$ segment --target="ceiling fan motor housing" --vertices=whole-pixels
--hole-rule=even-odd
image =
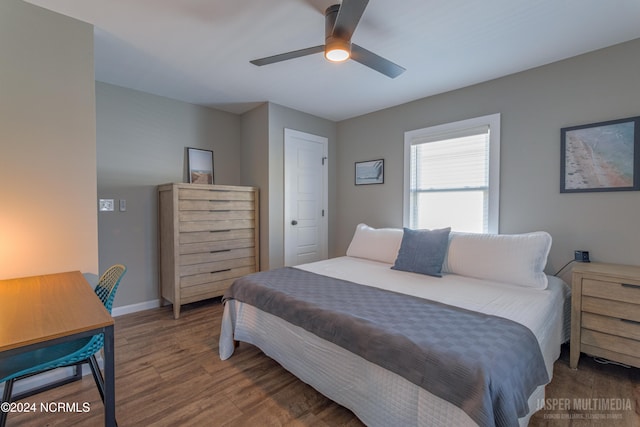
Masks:
[[[351,44],[350,37],[339,33],[339,31],[334,32],[335,23],[340,8],[340,4],[335,4],[327,8],[325,12],[325,57],[330,60],[336,60],[331,58],[330,52],[338,50],[343,51],[347,53],[346,57],[338,59],[341,60],[347,60],[351,55]]]

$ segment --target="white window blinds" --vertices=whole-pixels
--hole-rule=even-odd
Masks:
[[[469,126],[462,122],[455,126],[449,126],[443,132],[439,126],[435,131],[429,128],[419,131],[414,131],[405,136],[405,143],[408,150],[409,171],[405,171],[408,183],[408,205],[405,209],[409,208],[407,226],[416,229],[426,228],[431,229],[451,226],[453,230],[469,232],[495,232],[491,223],[497,223],[497,212],[491,212],[491,179],[490,168],[498,166],[491,165],[491,126],[487,124]],[[496,221],[491,221],[491,214],[496,215]]]

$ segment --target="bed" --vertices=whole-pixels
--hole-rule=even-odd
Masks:
[[[257,273],[234,283],[236,294],[231,291],[226,295],[219,347],[221,360],[233,356],[234,340],[252,343],[303,381],[331,399],[353,411],[366,424],[372,426],[404,425],[457,426],[528,424],[529,418],[544,402],[544,386],[551,380],[554,362],[559,356],[561,343],[567,340],[569,328],[569,287],[559,279],[543,273],[551,243],[550,235],[541,232],[512,235],[481,235],[449,232],[426,236],[407,229],[376,229],[359,224],[346,256],[269,272]],[[294,317],[319,317],[302,307],[276,300],[273,305],[291,313],[292,318],[261,304],[265,297],[245,298],[255,281],[278,282],[285,276],[293,276],[293,281],[311,278],[332,294],[348,285],[360,292],[382,292],[371,298],[390,305],[384,316],[402,320],[406,310],[413,310],[414,305],[426,302],[464,316],[477,314],[507,328],[513,327],[516,335],[531,335],[536,349],[516,343],[505,351],[494,351],[498,356],[512,351],[517,360],[507,366],[492,366],[487,369],[495,374],[486,381],[490,388],[497,388],[499,377],[536,377],[536,383],[528,383],[521,393],[525,396],[518,409],[476,408],[472,397],[467,398],[460,391],[476,385],[439,378],[450,390],[442,390],[432,378],[434,370],[423,373],[404,373],[403,361],[388,366],[377,361],[387,340],[391,359],[398,359],[403,352],[398,349],[396,339],[412,342],[412,333],[390,334],[366,338],[378,352],[371,355],[368,349],[360,352],[362,329],[357,329],[349,336],[343,323],[329,328],[339,339],[333,339],[298,321]],[[431,330],[447,334],[446,339],[455,341],[459,325],[451,333],[440,323],[423,322],[427,327],[419,329],[418,334],[429,334]],[[497,407],[510,398],[508,385],[506,394],[479,397]],[[538,371],[544,370],[544,378],[529,369],[534,353],[540,355]],[[356,313],[350,321],[370,324],[366,314]],[[468,335],[458,344],[447,344],[447,348],[457,346],[464,349],[469,339]],[[473,320],[463,321],[477,329],[484,321]],[[425,259],[432,260],[425,273],[419,264]],[[463,364],[450,368],[455,372],[468,369]],[[456,357],[445,352],[444,359]],[[409,259],[409,267],[399,262]],[[278,297],[286,293],[277,289]],[[339,314],[346,319],[351,314]],[[501,375],[513,371],[516,375]],[[365,311],[370,303],[363,303]]]

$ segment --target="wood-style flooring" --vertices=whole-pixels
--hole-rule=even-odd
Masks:
[[[170,306],[116,317],[116,413],[119,426],[363,426],[353,413],[328,399],[297,379],[253,346],[242,342],[230,360],[221,361],[218,356],[218,341],[222,308],[218,299],[184,306],[179,320],[174,320]],[[600,364],[583,355],[577,371],[568,368],[568,350],[563,347],[563,354],[556,363],[553,381],[546,389],[546,407],[534,415],[529,426],[595,426],[632,427],[640,426],[640,369]],[[7,426],[100,426],[103,422],[103,406],[92,378],[89,374],[80,381],[25,399],[26,403],[54,402],[90,404],[89,412],[9,413]],[[584,404],[591,398],[599,398],[593,404],[602,404],[606,398],[615,403],[621,401],[625,408],[621,410],[576,410],[575,405]]]

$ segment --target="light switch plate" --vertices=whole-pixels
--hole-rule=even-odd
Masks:
[[[99,199],[99,211],[114,211],[114,200],[112,199]]]
[[[121,212],[125,212],[127,209],[126,203],[126,199],[120,199],[119,202],[119,209]]]

